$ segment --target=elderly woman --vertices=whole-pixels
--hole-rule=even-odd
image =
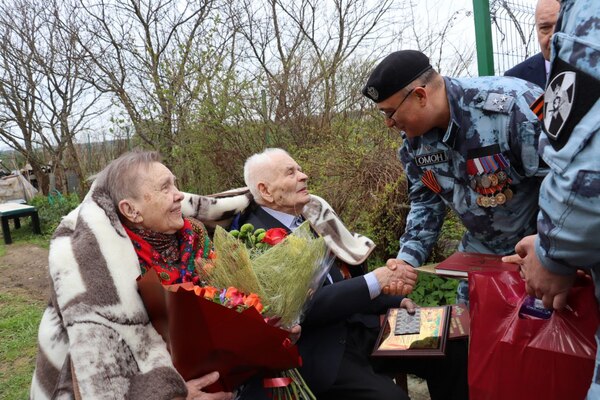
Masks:
[[[150,268],[155,269],[164,284],[195,280],[194,261],[196,257],[207,257],[210,250],[206,236],[197,233],[182,215],[184,194],[177,189],[174,175],[161,163],[157,153],[147,152],[127,153],[110,163],[98,176],[92,188],[80,206],[65,217],[56,231],[50,245],[49,268],[51,279],[51,300],[43,316],[39,331],[39,350],[31,390],[31,399],[49,398],[132,399],[169,399],[178,398],[219,400],[233,398],[231,393],[204,393],[201,389],[219,379],[216,372],[186,383],[175,369],[164,341],[152,326],[137,290],[136,277]],[[202,205],[210,203],[204,197],[186,195],[185,209],[190,216],[201,217]]]

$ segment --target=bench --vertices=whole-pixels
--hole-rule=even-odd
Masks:
[[[15,229],[20,229],[20,218],[30,216],[32,220],[33,232],[36,234],[41,234],[40,224],[37,209],[33,206],[15,203],[4,203],[0,205],[0,216],[2,227],[2,231],[5,244],[11,244],[12,240],[9,227],[9,220],[11,219],[14,221]]]

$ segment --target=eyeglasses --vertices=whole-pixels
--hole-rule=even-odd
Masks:
[[[380,110],[381,114],[382,113],[386,120],[391,120],[398,110],[402,105],[414,91],[418,88],[424,88],[427,86],[425,85],[421,85],[423,86],[418,86],[414,87],[407,93],[399,104],[393,111],[387,112],[383,110]]]

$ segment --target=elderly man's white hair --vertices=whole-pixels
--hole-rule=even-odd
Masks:
[[[269,181],[273,174],[273,169],[269,167],[272,160],[272,155],[281,154],[289,155],[286,151],[280,148],[268,148],[261,152],[253,155],[247,159],[244,165],[244,180],[246,185],[249,189],[256,202],[261,203],[263,200],[258,188],[258,183],[261,181]]]

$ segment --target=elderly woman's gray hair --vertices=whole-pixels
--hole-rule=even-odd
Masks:
[[[136,198],[139,185],[140,174],[139,173],[140,168],[149,168],[152,163],[158,162],[162,161],[160,154],[154,151],[145,151],[135,150],[123,154],[119,157],[108,164],[97,176],[95,182],[97,186],[105,188],[114,204],[117,208],[120,201],[126,198]]]
[[[247,187],[249,188],[250,192],[256,201],[260,203],[262,197],[258,189],[258,183],[261,181],[269,181],[273,174],[273,171],[270,165],[272,161],[271,157],[276,154],[284,154],[290,156],[286,151],[280,148],[268,148],[260,153],[255,154],[247,159],[244,165],[244,180]]]

